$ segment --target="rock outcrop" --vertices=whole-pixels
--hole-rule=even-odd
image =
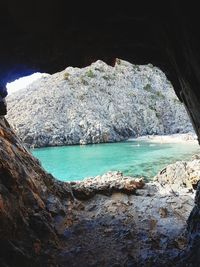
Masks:
[[[180,133],[192,131],[192,126],[184,107],[179,101],[175,93],[171,84],[161,70],[149,64],[141,66],[131,64],[125,61],[118,59],[114,67],[108,65],[101,61],[96,62],[87,67],[82,69],[69,67],[61,72],[41,78],[28,87],[13,94],[8,97],[8,114],[7,118],[23,141],[29,146],[34,145],[35,147],[76,144],[82,144],[108,142],[120,141],[130,137],[151,134],[170,134],[180,132]]]
[[[133,179],[133,177],[126,177],[120,172],[115,171],[117,172],[109,172],[101,176],[86,178],[84,180],[70,183],[71,185],[74,196],[78,198],[79,199],[88,199],[96,195],[97,194],[112,195],[113,193],[120,192],[129,195],[136,193],[136,190],[139,189],[143,188],[145,184],[143,180],[141,179]]]
[[[159,172],[159,174],[153,179],[156,181],[160,184],[165,187],[170,186],[173,191],[178,191],[179,189],[184,187],[189,188],[196,188],[197,184],[200,179],[200,160],[199,156],[196,156],[196,157],[189,161],[177,161],[176,163],[168,165],[168,166]]]
[[[171,189],[174,183],[173,179],[169,180],[165,185],[155,182],[144,184],[142,181],[132,180],[132,184],[130,177],[124,177],[120,172],[110,172],[101,176],[86,179],[80,182],[75,183],[71,183],[73,193],[78,198],[83,200],[79,206],[80,212],[76,213],[76,219],[81,220],[79,225],[75,223],[67,233],[69,245],[73,245],[73,241],[75,237],[79,245],[78,251],[71,250],[67,255],[67,259],[62,258],[62,263],[70,263],[70,266],[80,266],[79,260],[75,256],[79,255],[83,263],[87,262],[87,266],[178,266],[198,266],[199,262],[198,256],[192,252],[197,252],[198,248],[198,243],[191,239],[190,230],[192,224],[193,231],[198,232],[197,226],[199,222],[197,211],[192,210],[194,203],[194,194],[195,190],[189,185],[184,183],[184,175],[181,175],[179,187]],[[80,226],[85,235],[77,236],[75,232]],[[186,221],[189,216],[188,225],[186,225]],[[174,172],[170,174],[175,178]],[[129,187],[128,192],[123,191]],[[194,164],[194,169],[199,166]],[[177,162],[174,167],[179,166]],[[186,168],[183,172],[187,173]]]
[[[10,128],[6,120],[0,117],[0,248],[0,266],[57,266],[53,256],[58,251],[61,244],[57,233],[54,226],[54,219],[56,215],[66,214],[69,204],[67,206],[67,199],[69,202],[71,198],[70,187],[68,184],[61,184],[55,181],[53,177],[45,172],[41,167],[37,160],[28,152],[18,139]],[[50,207],[52,197],[54,200],[54,208],[56,198],[60,208],[56,207],[54,213]]]
[[[200,155],[194,155],[191,161],[180,161],[169,165],[160,172],[154,179],[161,187],[163,192],[169,191],[175,195],[179,196],[181,190],[190,191],[192,192],[194,188],[197,189],[195,199],[195,205],[190,214],[187,221],[187,232],[188,244],[186,249],[181,255],[181,264],[177,266],[192,266],[196,267],[200,266],[200,255],[199,257],[200,247]]]

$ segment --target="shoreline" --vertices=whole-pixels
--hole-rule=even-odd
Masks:
[[[191,132],[187,133],[160,135],[147,135],[135,137],[129,137],[128,139],[120,140],[120,141],[93,143],[79,144],[81,143],[71,144],[65,144],[41,146],[34,145],[30,145],[26,143],[24,144],[28,147],[27,148],[32,150],[34,149],[47,148],[56,147],[75,146],[82,146],[93,145],[113,143],[118,143],[126,141],[126,142],[131,141],[141,141],[155,143],[183,143],[198,144],[198,140],[196,134]]]
[[[196,134],[191,132],[187,133],[185,133],[166,135],[149,135],[141,136],[134,138],[130,138],[126,141],[142,141],[154,143],[183,143],[198,144],[198,140]]]

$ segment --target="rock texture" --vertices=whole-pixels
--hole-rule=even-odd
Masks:
[[[122,173],[120,172],[109,172],[104,175],[84,179],[83,181],[77,182],[71,182],[72,189],[74,196],[80,199],[87,199],[97,194],[111,195],[114,193],[119,192],[124,193],[128,195],[136,193],[136,190],[139,189],[143,188],[145,184],[143,180],[141,179],[133,179],[133,177],[124,177]]]
[[[192,127],[185,109],[176,96],[172,86],[162,71],[150,64],[142,66],[134,65],[122,60],[117,59],[114,68],[101,61],[98,61],[87,67],[82,69],[69,67],[59,73],[45,77],[34,83],[27,88],[9,96],[8,99],[8,114],[7,118],[18,134],[26,144],[38,147],[45,146],[94,143],[120,141],[133,136],[152,134],[168,134],[192,131]]]
[[[2,118],[0,118],[0,248],[0,266],[51,266],[57,266],[54,257],[61,245],[58,235],[53,224],[55,215],[67,214],[68,205],[66,201],[71,199],[70,186],[66,184],[61,184],[57,182],[41,168],[38,162],[23,146],[10,128],[7,122]],[[61,208],[54,208],[54,212],[50,206],[52,197],[54,200],[54,207],[58,202]]]
[[[188,217],[193,205],[193,201],[192,197],[185,194],[176,197],[169,193],[164,195],[160,194],[156,187],[152,185],[146,185],[144,189],[138,190],[137,195],[128,195],[120,193],[114,193],[111,197],[97,194],[89,200],[82,202],[79,212],[76,212],[76,221],[72,226],[65,230],[65,234],[68,238],[68,251],[61,260],[63,265],[76,266],[154,266],[160,267],[163,266],[177,266],[181,259],[180,254],[187,246],[187,236],[185,232],[186,228],[185,220]],[[74,239],[76,239],[77,245],[77,249],[73,249],[74,243]],[[75,234],[78,230],[79,235]]]
[[[79,199],[83,199],[82,204],[79,208],[81,212],[76,214],[80,223],[83,234],[76,238],[79,247],[78,251],[70,250],[67,259],[62,258],[62,263],[70,263],[70,266],[81,266],[76,256],[81,258],[82,263],[88,263],[84,266],[173,266],[198,266],[199,261],[194,261],[193,249],[188,245],[188,241],[192,236],[188,235],[186,221],[188,217],[191,222],[196,225],[196,221],[193,216],[194,209],[190,215],[194,202],[194,190],[189,187],[182,182],[178,188],[172,190],[173,181],[168,181],[164,186],[157,182],[149,183],[145,184],[141,182],[132,181],[135,186],[126,194],[122,193],[124,182],[129,183],[131,177],[123,177],[122,173],[114,172],[110,172],[104,175],[86,179],[83,181],[75,183],[71,183],[73,192]],[[77,222],[67,232],[69,246],[73,244],[77,229],[80,229]],[[111,193],[107,182],[110,181],[111,187],[116,189]]]
[[[187,227],[189,239],[189,246],[187,246],[187,249],[184,256],[185,256],[184,262],[192,262],[193,265],[192,266],[198,267],[200,264],[200,218],[200,181],[198,184],[197,191],[195,199],[195,206],[192,211],[187,221],[188,227]]]
[[[200,155],[194,155],[191,161],[186,162],[184,161],[180,161],[169,165],[160,172],[154,179],[162,187],[161,191],[166,190],[178,196],[179,196],[181,189],[188,191],[188,190],[192,192],[193,188],[197,189],[195,199],[195,205],[188,218],[187,223],[187,230],[188,244],[186,250],[181,254],[182,260],[179,266],[192,266],[196,267],[200,266],[200,221]]]
[[[106,266],[153,266],[157,267],[166,266],[199,266],[200,261],[199,254],[199,233],[200,225],[199,196],[200,189],[198,185],[195,201],[195,206],[192,210],[194,199],[194,189],[179,181],[180,187],[173,191],[168,187],[155,182],[144,185],[142,181],[131,181],[129,177],[125,177],[120,173],[108,173],[100,177],[70,184],[57,181],[43,170],[38,162],[20,142],[4,118],[0,118],[0,243],[1,247],[0,254],[0,266],[11,267],[23,266],[38,267],[71,267]],[[167,184],[173,183],[173,178]],[[188,224],[185,223],[188,217]]]
[[[198,155],[195,157],[190,161],[179,161],[173,164],[168,165],[167,167],[160,171],[160,173],[153,179],[163,186],[170,186],[173,191],[178,191],[180,187],[181,188],[183,187],[192,188],[196,188],[197,184],[200,179],[200,159]]]

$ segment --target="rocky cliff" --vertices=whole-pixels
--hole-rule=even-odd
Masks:
[[[87,67],[82,69],[69,67],[61,72],[51,75],[42,78],[25,89],[19,91],[9,96],[7,100],[8,104],[8,114],[7,118],[23,141],[27,144],[39,147],[44,146],[97,143],[118,141],[126,139],[132,136],[136,136],[150,134],[170,134],[180,132],[180,133],[192,131],[192,126],[184,107],[179,101],[175,94],[171,84],[161,70],[149,64],[141,66],[131,64],[123,60],[117,59],[114,68],[101,61],[96,62]]]
[[[173,179],[169,179],[165,186],[163,175],[174,175],[172,171],[162,171],[157,178],[157,182],[146,184],[141,180],[135,180],[130,177],[125,177],[120,173],[108,173],[102,176],[71,184],[59,182],[43,170],[37,160],[25,149],[4,118],[0,118],[0,243],[1,247],[0,254],[0,266],[5,267],[39,267],[54,267],[117,266],[154,266],[158,267],[165,266],[199,266],[200,262],[199,253],[199,231],[200,227],[199,204],[200,187],[195,184],[199,178],[199,168],[197,163],[198,159],[188,165],[181,173],[178,188],[171,187],[170,182],[173,186]],[[195,201],[195,206],[193,209],[194,196],[196,185],[197,189]]]

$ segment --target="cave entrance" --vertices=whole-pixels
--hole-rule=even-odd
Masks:
[[[45,169],[56,177],[64,181],[75,180],[90,176],[95,176],[111,170],[125,171],[125,175],[136,176],[143,176],[153,178],[161,168],[172,162],[165,159],[160,160],[161,164],[157,163],[163,154],[167,153],[168,158],[183,159],[187,159],[184,154],[196,152],[196,147],[188,148],[180,145],[168,150],[167,145],[150,144],[144,145],[137,140],[130,143],[110,144],[141,136],[149,136],[153,143],[152,136],[165,135],[159,142],[165,143],[167,134],[174,134],[187,133],[193,129],[183,105],[178,99],[170,82],[161,70],[151,64],[143,65],[135,65],[125,60],[117,59],[115,63],[111,66],[100,60],[96,61],[84,68],[78,68],[68,67],[62,71],[51,75],[38,73],[19,79],[7,86],[11,93],[24,87],[28,87],[25,92],[20,92],[15,96],[8,96],[8,120],[26,145],[35,149],[31,152],[41,160]],[[79,146],[73,147],[68,145],[83,145],[86,144],[97,144],[92,147]],[[159,154],[155,152],[163,147],[163,152]],[[30,84],[37,79],[44,77],[36,83]],[[110,143],[104,147],[99,143]],[[120,156],[123,150],[124,158]],[[114,155],[109,151],[115,150]],[[144,165],[153,167],[148,169]],[[146,162],[145,158],[152,159]],[[185,138],[191,138],[190,134]],[[134,157],[134,153],[140,158]],[[145,157],[144,151],[148,152]],[[65,148],[60,146],[69,146]],[[125,161],[129,160],[130,164]]]

